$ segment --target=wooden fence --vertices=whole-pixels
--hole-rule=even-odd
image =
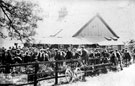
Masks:
[[[48,61],[38,62],[38,61],[30,63],[15,64],[10,65],[6,64],[8,65],[1,65],[0,68],[5,68],[5,70],[7,70],[11,67],[24,66],[32,65],[34,68],[34,73],[33,74],[29,74],[28,76],[32,75],[33,76],[33,80],[28,82],[29,83],[21,84],[17,85],[19,84],[0,84],[0,85],[5,86],[20,86],[25,85],[34,84],[34,86],[37,86],[37,83],[40,81],[44,80],[55,79],[55,83],[53,84],[58,84],[58,78],[66,77],[64,76],[66,75],[58,76],[59,71],[60,72],[62,71],[57,68],[59,68],[58,65],[60,63],[67,62],[71,63],[71,64],[76,62],[80,62],[82,60],[77,59],[74,59],[70,60],[66,60],[52,61]],[[38,78],[37,74],[38,75],[43,73],[38,73],[38,70],[39,64],[50,64],[51,63],[55,64],[55,72],[54,70],[55,75],[51,77],[48,77]],[[105,63],[103,64],[96,64],[92,65],[92,64],[87,65],[87,68],[94,67],[96,68],[93,70],[97,70],[106,68],[111,66],[113,64],[109,63]],[[91,58],[93,59],[89,59],[88,61],[93,61],[98,59]],[[84,72],[86,73],[92,71],[90,70],[85,70]]]

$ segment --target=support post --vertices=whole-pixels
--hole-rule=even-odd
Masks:
[[[35,64],[35,68],[34,79],[34,86],[37,86],[38,81],[37,80],[37,74],[39,67],[38,62],[37,64],[37,60]]]
[[[58,63],[56,59],[55,66],[55,85],[59,84],[58,83]]]

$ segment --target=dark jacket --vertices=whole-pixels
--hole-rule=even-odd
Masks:
[[[59,52],[57,52],[55,56],[55,60],[61,60],[61,56]]]
[[[70,51],[68,51],[66,55],[66,59],[71,59],[73,56],[72,52]]]

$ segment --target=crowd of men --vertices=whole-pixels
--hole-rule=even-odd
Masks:
[[[60,60],[77,59],[81,59],[83,63],[87,64],[89,63],[93,64],[92,63],[96,64],[101,63],[105,63],[109,61],[116,65],[117,65],[119,61],[119,63],[123,63],[123,62],[127,64],[131,61],[132,57],[132,56],[127,49],[117,50],[98,49],[86,48],[84,46],[80,48],[64,48],[60,49],[54,48],[44,48],[40,49],[35,47],[22,47],[24,48],[18,47],[9,47],[9,49],[1,48],[0,51],[0,64],[2,64],[3,65],[9,63],[7,64],[24,63],[33,62],[37,60],[40,61],[49,61]],[[88,60],[92,58],[97,58],[98,60],[94,62]],[[135,49],[134,52],[132,53],[135,53]],[[132,55],[135,56],[135,54]]]
[[[123,71],[123,66],[127,66],[132,63],[131,62],[131,61],[135,61],[135,48],[131,54],[128,50],[128,49],[117,50],[113,49],[97,48],[90,48],[82,46],[82,47],[75,48],[71,47],[65,48],[52,48],[46,47],[48,48],[30,47],[22,47],[22,49],[19,45],[19,47],[9,47],[9,49],[1,48],[0,51],[0,65],[18,64],[23,63],[29,63],[37,61],[39,62],[46,61],[66,60],[78,59],[79,61],[78,63],[74,62],[74,65],[73,62],[66,62],[66,65],[82,66],[84,65],[88,66],[89,65],[103,64],[108,63],[112,63],[112,64],[114,67],[119,66]],[[21,70],[22,72],[22,69],[12,68],[7,66],[4,70],[0,69],[0,72],[8,73],[15,72],[16,70],[20,71]],[[55,64],[45,64],[41,65],[41,71],[42,69],[43,71],[44,65],[46,69],[49,65],[49,68],[54,68]],[[58,64],[60,69],[63,68],[64,68],[65,64],[64,62],[61,62]],[[27,66],[26,68],[28,68],[27,71],[31,68],[34,68],[32,67]],[[43,68],[42,67],[43,65]]]

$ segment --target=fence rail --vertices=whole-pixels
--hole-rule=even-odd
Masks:
[[[8,65],[10,64],[6,65],[0,65],[0,68],[5,68],[6,71],[6,68],[13,67],[22,66],[33,65],[35,69],[33,74],[29,74],[29,75],[33,75],[33,79],[34,77],[33,81],[27,83],[21,84],[6,84],[3,86],[6,86],[10,86],[8,85],[13,86],[11,85],[15,86],[19,86],[31,84],[34,84],[34,86],[37,86],[38,81],[46,80],[51,79],[55,79],[55,83],[53,84],[58,84],[58,78],[66,77],[64,76],[66,75],[58,76],[59,71],[60,73],[61,71],[62,70],[58,70],[58,64],[62,62],[71,62],[71,63],[75,62],[79,62],[82,60],[78,59],[73,59],[69,60],[65,60],[53,61],[47,61],[39,62],[35,61],[37,62],[27,63],[18,64],[14,64]],[[38,78],[38,75],[43,73],[38,73],[38,68],[39,64],[49,64],[50,63],[55,63],[55,70],[54,71],[55,75],[51,77]],[[105,68],[106,66],[110,66],[113,64],[109,63],[106,63],[102,64],[98,64],[85,66],[88,68],[93,67],[99,67],[99,69]],[[89,61],[92,60],[97,60],[97,58],[93,58],[89,59]],[[84,73],[86,73],[91,71],[93,70],[85,70]],[[1,86],[2,85],[4,84],[0,84]]]

